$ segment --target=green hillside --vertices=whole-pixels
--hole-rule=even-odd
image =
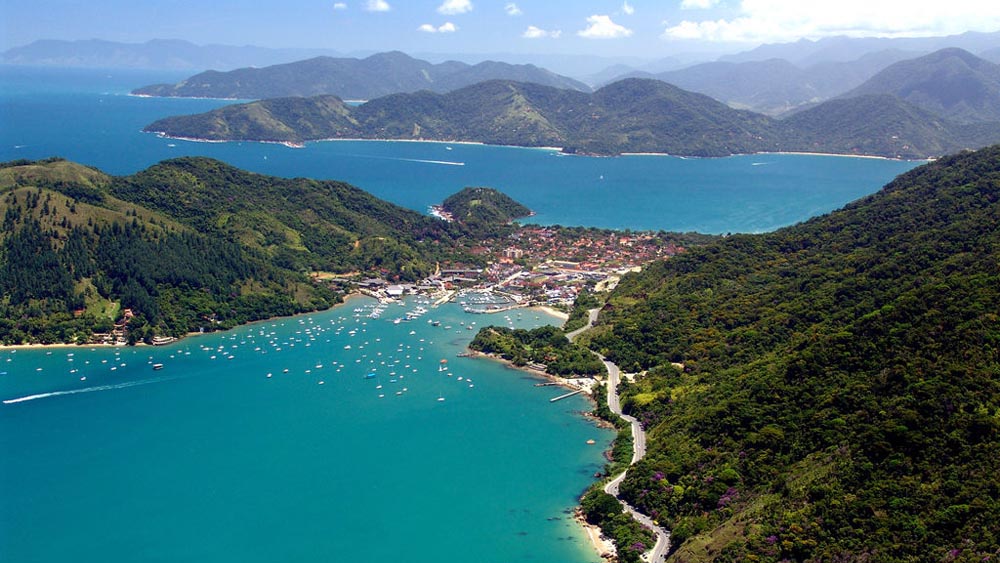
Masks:
[[[160,163],[130,176],[112,177],[90,168],[59,159],[0,163],[0,211],[5,219],[0,236],[0,342],[86,342],[93,333],[110,333],[129,308],[134,314],[127,331],[129,341],[230,327],[255,320],[326,308],[340,300],[338,295],[307,277],[310,272],[356,273],[413,281],[430,274],[438,261],[479,262],[464,250],[486,235],[495,235],[507,227],[502,223],[451,224],[384,202],[357,188],[340,182],[277,178],[247,172],[208,158],[180,158]]]
[[[791,151],[878,155],[896,158],[925,158],[1000,141],[1000,129],[993,124],[960,125],[890,96],[872,96],[830,101],[783,120],[731,108],[704,95],[689,92],[656,80],[625,78],[591,94],[535,84],[493,80],[443,94],[426,91],[381,97],[356,107],[345,106],[337,97],[282,98],[229,106],[201,114],[165,118],[148,125],[144,130],[169,136],[218,140],[256,140],[300,143],[311,140],[349,138],[467,141],[519,146],[557,146],[570,153],[613,155],[630,152],[651,152],[690,156],[721,156],[760,152]]]
[[[880,192],[830,214],[765,235],[732,236],[625,277],[604,308],[591,345],[628,370],[649,370],[623,389],[625,409],[643,422],[649,434],[649,454],[630,471],[621,488],[626,499],[673,530],[673,561],[985,561],[997,559],[1000,530],[1000,328],[1000,146],[945,158],[900,176]]]
[[[333,292],[310,283],[303,274],[271,264],[263,254],[232,241],[206,235],[169,216],[114,196],[111,187],[117,180],[89,168],[57,159],[35,163],[9,163],[0,170],[0,210],[5,218],[0,236],[0,341],[6,343],[87,341],[92,333],[110,333],[126,308],[136,313],[129,324],[128,339],[132,342],[158,335],[179,336],[191,331],[226,328],[249,321],[329,307],[339,299]]]
[[[531,216],[533,211],[499,191],[491,188],[479,187],[468,187],[446,198],[440,207],[456,220],[463,223],[473,225],[506,224],[516,219]]]

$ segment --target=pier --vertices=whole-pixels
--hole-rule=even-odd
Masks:
[[[580,389],[550,399],[550,402],[555,402],[584,392],[586,390]]]

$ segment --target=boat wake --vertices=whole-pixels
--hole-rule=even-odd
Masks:
[[[445,161],[433,160],[418,159],[402,158],[396,158],[392,160],[398,160],[412,162],[424,163],[445,165],[458,166],[464,166],[466,163],[462,162]]]
[[[3,404],[12,404],[59,396],[110,390],[119,389],[172,380],[181,376],[169,377],[141,380],[108,385],[104,385],[85,388],[51,392],[31,395],[11,399],[3,400]]]

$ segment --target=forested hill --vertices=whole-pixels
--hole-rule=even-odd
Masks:
[[[384,202],[355,187],[340,182],[277,178],[251,173],[208,158],[181,158],[160,163],[129,177],[111,177],[97,170],[58,159],[0,164],[0,211],[5,219],[0,234],[0,341],[5,343],[86,341],[93,333],[109,333],[127,308],[134,313],[127,335],[132,342],[158,335],[178,336],[191,331],[227,328],[249,321],[330,307],[340,297],[307,277],[306,272],[363,273],[413,281],[431,272],[436,260],[474,260],[463,249],[484,232],[451,224]]]
[[[508,223],[514,220],[532,215],[531,210],[498,190],[484,187],[468,187],[447,198],[441,203],[441,208],[452,216],[454,220],[468,224],[501,224]]]
[[[321,56],[305,60],[259,68],[243,68],[226,72],[208,71],[190,77],[176,84],[159,84],[136,89],[133,93],[139,95],[179,97],[201,97],[255,99],[300,96],[335,95],[345,99],[371,99],[392,94],[425,90],[442,93],[484,81],[498,79],[524,81],[561,88],[590,91],[585,84],[532,65],[514,65],[501,62],[487,61],[474,65],[453,61],[435,64],[395,51],[375,54],[363,59]]]
[[[48,161],[8,163],[0,169],[0,209],[5,219],[0,236],[0,337],[2,343],[41,342],[87,342],[93,333],[110,333],[127,308],[136,314],[129,324],[128,339],[133,342],[157,335],[178,336],[190,331],[223,329],[248,321],[329,307],[339,299],[333,292],[312,284],[299,272],[272,264],[262,252],[255,251],[232,239],[206,234],[166,214],[114,196],[112,187],[118,180],[89,168],[57,159]]]
[[[626,79],[601,88],[593,94],[512,81],[488,81],[444,94],[425,92],[390,95],[352,108],[333,96],[273,99],[224,107],[203,114],[169,117],[148,125],[144,130],[176,137],[216,140],[249,140],[300,143],[311,140],[349,138],[469,141],[518,146],[558,146],[569,152],[609,155],[631,152],[653,152],[689,156],[716,156],[760,152],[793,151],[875,155],[898,158],[925,158],[1000,141],[1000,125],[963,125],[938,117],[896,98],[872,96],[827,102],[786,120],[776,120],[765,115],[733,109],[702,94],[692,93],[656,80]]]
[[[626,499],[673,531],[674,561],[986,561],[1000,558],[1000,308],[1000,146],[947,157],[904,174],[877,193],[830,214],[765,235],[733,236],[625,277],[602,312],[592,345],[627,370],[650,370],[625,389],[625,409],[643,421],[649,436],[649,455],[630,471],[621,488]]]

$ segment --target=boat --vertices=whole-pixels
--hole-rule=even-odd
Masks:
[[[164,365],[161,363],[154,363],[156,364],[152,364],[152,369],[155,370],[159,370],[163,369]]]

